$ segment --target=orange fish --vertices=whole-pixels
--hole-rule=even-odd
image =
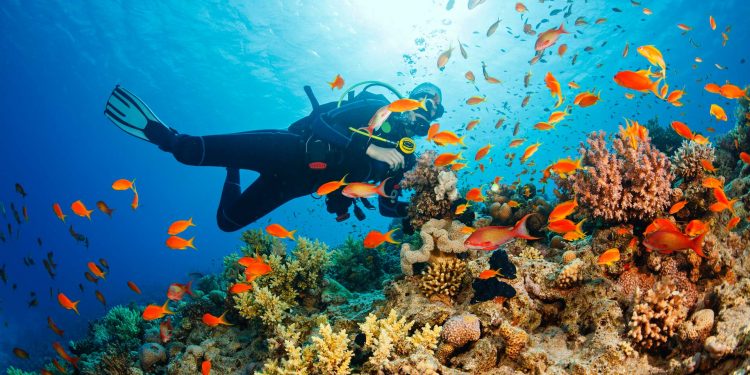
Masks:
[[[341,89],[342,89],[344,84],[344,79],[339,75],[341,74],[337,74],[334,79],[333,81],[329,82],[328,83],[332,91],[334,88]]]
[[[104,296],[99,290],[95,291],[95,295],[98,300],[106,307],[107,305],[106,300]]]
[[[134,195],[131,203],[131,207],[134,211],[135,210],[139,207],[139,195],[137,191],[135,189],[134,191]]]
[[[691,27],[681,23],[677,25],[677,27],[684,31],[689,31],[693,29]]]
[[[509,146],[511,148],[517,147],[518,146],[524,143],[526,139],[524,138],[520,139],[516,139],[512,140]]]
[[[701,159],[700,162],[702,166],[706,171],[711,172],[715,172],[716,170],[717,169],[713,166],[711,161],[705,159]]]
[[[550,124],[555,124],[563,120],[568,114],[566,111],[555,111],[550,114],[550,115],[547,122]]]
[[[738,99],[747,96],[747,90],[742,90],[737,86],[732,84],[726,83],[720,87],[719,92],[720,95],[728,99]]]
[[[572,81],[571,80],[568,84],[568,87],[575,89],[580,89],[580,87],[576,82]]]
[[[612,248],[607,250],[598,257],[597,262],[598,265],[603,265],[610,266],[619,261],[620,261],[620,252],[618,248]]]
[[[614,77],[614,81],[619,85],[626,88],[642,92],[652,91],[657,97],[658,95],[657,91],[660,80],[654,81],[650,80],[647,75],[639,74],[638,72],[630,71],[619,71]]]
[[[160,323],[159,328],[160,334],[160,338],[162,343],[166,343],[171,339],[172,331],[173,328],[171,324],[171,317],[167,317],[167,319],[166,319]]]
[[[123,179],[119,179],[115,181],[114,181],[112,185],[113,190],[121,191],[130,189],[133,190],[135,189],[134,185],[135,179],[131,180]]]
[[[553,209],[549,215],[548,221],[550,222],[562,220],[574,212],[578,205],[576,199],[571,200],[560,203]]]
[[[437,63],[437,68],[442,71],[446,68],[445,67],[449,61],[452,54],[453,48],[454,47],[450,46],[449,49],[441,53],[438,58]]]
[[[171,236],[165,241],[166,246],[171,249],[178,250],[184,250],[189,247],[197,250],[193,243],[195,237],[193,237],[188,240],[177,236]]]
[[[150,321],[162,318],[166,315],[170,314],[174,314],[168,307],[169,300],[167,300],[162,306],[150,304],[145,308],[142,314],[142,318],[145,320]]]
[[[103,271],[93,262],[88,262],[87,265],[90,271],[96,276],[102,279],[105,279],[104,275],[105,275]]]
[[[709,209],[714,212],[721,212],[726,209],[730,211],[730,212],[734,214],[734,210],[733,206],[738,200],[737,198],[730,200],[727,197],[723,189],[721,188],[714,188],[713,191],[714,196],[717,200],[717,202],[710,205]]]
[[[454,215],[458,216],[463,214],[471,205],[469,203],[465,203],[457,206],[454,212]]]
[[[444,131],[437,133],[432,137],[432,141],[438,145],[443,146],[448,145],[452,145],[457,144],[464,145],[464,137],[459,137],[454,133],[450,131]]]
[[[211,361],[209,360],[204,360],[201,365],[201,375],[210,375],[211,367]]]
[[[468,165],[464,163],[453,163],[450,168],[452,172],[453,171],[458,171],[466,167]]]
[[[433,123],[428,130],[427,137],[427,141],[431,141],[434,137],[439,132],[440,124],[438,123]]]
[[[527,11],[528,10],[526,6],[522,3],[521,2],[517,2],[515,6],[515,10],[520,13],[523,13]]]
[[[195,226],[195,225],[192,221],[192,217],[191,217],[187,220],[179,220],[175,221],[169,226],[167,234],[171,235],[176,235],[186,230],[188,227]]]
[[[525,163],[538,149],[541,144],[541,143],[538,142],[527,147],[524,152],[520,159],[521,163]]]
[[[676,103],[680,103],[679,101],[682,97],[684,95],[684,91],[682,90],[674,90],[667,96],[666,100],[670,103],[677,106],[681,106],[676,104]]]
[[[54,358],[53,357],[52,362],[55,367],[60,373],[65,374],[67,373],[66,369],[58,362],[56,358]],[[51,371],[46,374],[43,375],[52,375]]]
[[[499,129],[503,124],[505,120],[505,118],[501,118],[496,122],[495,127],[495,129]]]
[[[58,219],[60,219],[64,224],[65,222],[65,217],[68,215],[64,215],[60,206],[59,203],[54,203],[53,206],[53,210]]]
[[[66,295],[61,292],[61,293],[58,294],[58,301],[61,306],[66,309],[75,311],[77,315],[78,313],[79,314],[77,306],[80,301],[78,301],[72,302]]]
[[[76,368],[78,368],[77,362],[78,364],[79,358],[77,357],[73,357],[67,353],[59,342],[54,342],[52,345],[54,349],[58,354],[62,358],[68,362]]]
[[[535,51],[541,51],[555,44],[559,38],[563,34],[569,34],[569,32],[564,29],[564,24],[561,24],[559,28],[555,29],[555,28],[550,29],[544,32],[540,33],[535,44]]]
[[[750,156],[748,153],[744,152],[740,152],[739,157],[745,164],[750,164]]]
[[[214,316],[213,315],[209,313],[205,313],[202,317],[202,319],[203,323],[210,327],[215,327],[219,325],[223,325],[230,326],[233,324],[228,323],[225,318],[226,311],[218,317]]]
[[[554,129],[554,125],[550,124],[546,122],[539,122],[534,125],[534,127],[535,129],[543,131],[548,131]]]
[[[702,234],[708,231],[708,227],[703,221],[699,220],[692,220],[685,226],[684,232],[687,236],[692,237]]]
[[[705,85],[704,88],[707,92],[717,94],[720,92],[721,88],[716,84],[713,83],[709,83]]]
[[[676,251],[691,249],[698,255],[705,258],[705,256],[702,251],[703,240],[706,233],[704,233],[693,239],[678,231],[670,229],[660,229],[652,233],[647,234],[643,240],[643,244],[649,251],[656,250],[663,254],[670,254]]]
[[[464,76],[465,76],[466,79],[473,83],[475,82],[475,76],[473,72],[471,71],[467,71]]]
[[[595,20],[595,24],[602,24],[606,22],[607,20],[607,18],[597,18],[599,19]]]
[[[56,334],[63,337],[64,331],[57,327],[57,326],[54,322],[51,317],[48,316],[48,327]]]
[[[420,101],[414,99],[406,98],[402,98],[391,103],[386,107],[389,111],[398,113],[403,112],[412,111],[420,108],[426,111],[425,102],[426,98]]]
[[[28,360],[29,358],[29,353],[24,350],[20,348],[16,347],[12,350],[15,356],[21,359]]]
[[[578,224],[576,224],[570,220],[566,219],[562,219],[557,221],[549,222],[547,227],[551,231],[557,233],[562,234],[570,232],[581,232],[582,226],[586,219],[582,219]]]
[[[515,238],[519,238],[531,240],[539,239],[536,237],[530,236],[526,227],[526,220],[533,214],[528,214],[518,221],[514,227],[494,226],[483,227],[476,230],[464,241],[464,248],[471,250],[480,250],[491,251],[495,250],[504,244],[509,242]]]
[[[481,272],[478,276],[479,279],[483,279],[485,280],[490,278],[497,277],[501,276],[501,274],[498,270],[489,269]]]
[[[138,294],[142,294],[141,290],[139,288],[135,283],[131,281],[127,281],[127,284],[129,288],[133,291]]]
[[[561,58],[564,55],[567,50],[567,44],[561,44],[558,48],[558,54]]]
[[[694,139],[694,136],[692,132],[687,125],[679,121],[672,121],[671,126],[676,133],[682,137],[687,139],[690,140]]]
[[[480,123],[480,121],[479,119],[475,119],[471,121],[466,125],[466,130],[469,131],[473,129],[476,125]]]
[[[706,144],[710,142],[708,138],[705,137],[700,134],[695,134],[693,141],[699,144],[705,145]]]
[[[556,108],[562,104],[564,100],[561,90],[560,84],[552,74],[551,72],[547,72],[545,76],[544,81],[552,96],[557,97],[557,101],[555,107]]]
[[[582,169],[582,157],[575,161],[569,158],[564,159],[560,159],[555,163],[550,166],[550,170],[558,173],[561,178],[564,178],[569,175],[575,173],[576,170]]]
[[[488,154],[490,150],[494,145],[490,144],[487,144],[487,145],[479,149],[475,155],[475,161],[477,161],[483,158]]]
[[[316,191],[318,195],[323,196],[331,193],[337,190],[341,187],[347,185],[345,181],[347,174],[341,180],[337,181],[336,180],[325,183],[319,187]]]
[[[740,219],[739,217],[735,216],[729,220],[729,221],[726,226],[726,230],[729,231],[730,231],[739,223]]]
[[[709,17],[709,23],[712,30],[715,30],[716,28],[716,23],[714,18],[711,14]]]
[[[287,229],[282,226],[278,224],[272,224],[265,228],[266,232],[275,237],[280,238],[287,238],[295,241],[294,234],[297,230],[288,231]]]
[[[508,202],[508,204],[511,208],[515,208],[521,206],[519,205],[521,204],[516,201],[512,200]]]
[[[680,231],[675,224],[669,220],[664,218],[658,218],[653,220],[653,222],[645,229],[644,234],[649,234],[662,229],[668,229],[674,231]]]
[[[646,15],[651,15],[654,13],[648,8],[643,8],[642,12]]]
[[[486,199],[485,198],[482,194],[481,188],[471,188],[466,194],[466,199],[467,201],[478,202],[482,202]]]
[[[251,284],[243,283],[237,283],[233,285],[229,288],[229,292],[233,294],[239,294],[247,292],[251,290],[252,289],[252,285]]]
[[[169,285],[167,293],[167,299],[174,301],[180,301],[186,293],[192,297],[196,297],[195,296],[192,291],[192,281],[189,281],[187,284],[173,283]]]
[[[109,208],[105,202],[100,200],[96,204],[98,209],[102,212],[106,214],[111,218],[114,209]]]
[[[574,100],[574,104],[579,106],[583,108],[591,106],[595,104],[600,100],[600,96],[589,92],[585,92],[577,94]]]
[[[711,104],[710,109],[710,114],[716,118],[718,120],[723,121],[727,121],[727,116],[723,108],[716,104]]]
[[[354,182],[347,184],[345,188],[342,191],[342,195],[349,198],[368,198],[377,195],[388,198],[391,198],[385,192],[386,185],[390,177],[388,177],[376,186],[372,184],[360,182]]]
[[[81,200],[77,200],[71,204],[71,208],[73,212],[77,215],[83,217],[87,217],[90,221],[91,219],[90,214],[94,211],[92,210],[88,210]]]
[[[681,201],[676,203],[670,208],[669,213],[670,214],[674,214],[678,212],[683,208],[684,208],[687,203],[687,200],[683,200]]]
[[[382,233],[376,230],[373,230],[368,233],[364,239],[364,247],[369,249],[378,247],[385,242],[393,244],[400,244],[392,238],[392,234],[400,228],[395,228],[385,233]]]
[[[702,183],[703,187],[708,188],[722,188],[723,184],[723,182],[713,177],[707,177],[703,179]]]
[[[258,277],[263,276],[272,272],[271,266],[264,262],[259,262],[248,265],[245,270],[245,274],[247,282],[251,282]]]
[[[462,159],[461,154],[461,152],[457,153],[444,153],[440,155],[435,159],[434,164],[434,165],[438,167],[442,167],[452,163],[458,160]]]
[[[476,105],[486,101],[486,97],[474,96],[472,96],[466,100],[466,104],[471,105]]]

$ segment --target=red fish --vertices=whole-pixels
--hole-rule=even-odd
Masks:
[[[59,203],[54,203],[53,206],[53,210],[58,219],[59,219],[64,223],[65,223],[65,219],[67,215],[64,215],[60,206]]]
[[[127,282],[128,287],[136,293],[139,294],[141,294],[141,290],[139,288],[134,282],[130,281]]]
[[[564,29],[564,24],[561,24],[558,29],[553,28],[541,33],[539,35],[535,44],[535,51],[541,51],[555,44],[559,38],[563,34],[569,34],[569,32]]]
[[[477,161],[485,157],[493,146],[492,144],[487,144],[487,145],[478,150],[475,156],[475,161]]]
[[[168,317],[167,319],[161,322],[159,326],[160,336],[162,343],[167,343],[171,338],[173,328],[171,324],[171,317]]]
[[[496,249],[515,238],[534,240],[539,238],[530,236],[526,227],[526,220],[533,214],[528,214],[518,221],[514,227],[490,226],[480,228],[475,231],[465,240],[464,245],[467,249],[471,249],[491,251]]]
[[[611,248],[600,255],[597,260],[597,265],[605,265],[609,266],[614,264],[615,262],[620,261],[620,252],[618,248]]]
[[[64,332],[64,331],[57,327],[57,326],[54,322],[51,317],[48,317],[48,327],[55,333],[60,336],[63,336]]]
[[[348,184],[342,191],[342,195],[349,198],[367,198],[371,197],[375,195],[379,195],[384,197],[389,198],[385,191],[386,184],[390,177],[384,180],[378,185],[376,186],[372,184],[360,182],[353,182]]]
[[[89,262],[88,261],[87,266],[92,273],[93,274],[98,277],[102,279],[105,279],[105,275],[103,271],[93,262]]]
[[[187,240],[177,236],[171,236],[165,242],[166,246],[172,249],[179,250],[183,250],[189,247],[197,250],[193,243],[194,237]]]
[[[247,292],[251,290],[252,289],[252,285],[251,284],[241,283],[237,283],[233,285],[229,288],[229,292],[233,294],[239,294]]]
[[[192,220],[192,216],[187,220],[179,220],[175,221],[169,226],[167,234],[171,235],[176,235],[186,230],[188,227],[195,226],[195,225]]]
[[[131,180],[123,179],[119,179],[115,181],[114,181],[112,185],[113,190],[121,191],[129,189],[134,190],[134,185],[135,179]]]
[[[642,92],[652,91],[658,97],[658,86],[660,81],[651,81],[647,75],[643,75],[633,71],[619,71],[614,77],[614,81],[619,85],[626,88]]]
[[[204,360],[201,365],[201,375],[210,375],[211,367],[211,361],[209,360]]]
[[[392,238],[392,234],[400,228],[395,228],[385,233],[382,233],[376,230],[370,231],[366,236],[364,240],[364,248],[375,248],[386,242],[394,244],[400,244]]]
[[[333,81],[329,82],[328,83],[332,91],[334,88],[341,89],[342,89],[344,84],[344,79],[339,75],[341,74],[337,74],[334,79]]]
[[[683,200],[681,201],[676,203],[670,208],[669,213],[670,214],[674,214],[678,212],[683,208],[684,208],[687,203],[687,200]]]
[[[691,249],[698,255],[705,258],[705,256],[702,251],[703,240],[706,234],[704,233],[693,239],[682,233],[671,229],[661,229],[647,235],[646,236],[642,244],[649,250],[656,250],[663,254],[670,254],[676,251]]]
[[[691,220],[686,226],[684,230],[685,234],[690,237],[694,237],[703,233],[709,230],[708,226],[700,220]]]
[[[169,286],[167,294],[167,299],[174,301],[180,301],[186,293],[192,297],[195,297],[191,289],[192,281],[189,281],[187,284],[173,283]]]
[[[169,300],[167,300],[162,306],[149,304],[144,310],[142,316],[144,320],[150,321],[162,318],[163,317],[168,314],[173,314],[175,313],[168,309],[168,304]]]
[[[739,222],[740,221],[740,217],[735,216],[727,223],[726,227],[727,231],[731,231]]]
[[[556,206],[549,215],[548,221],[552,222],[564,219],[574,211],[578,205],[576,199],[567,201],[561,203]]]
[[[74,302],[69,299],[65,294],[59,292],[58,297],[58,301],[61,306],[66,309],[75,311],[77,315],[78,314],[79,314],[77,307],[77,306],[80,301],[76,301]]]
[[[62,358],[71,364],[76,368],[78,368],[77,362],[78,364],[79,358],[77,357],[73,357],[68,354],[59,342],[54,342],[52,345],[54,349],[58,354]]]
[[[83,217],[87,217],[90,221],[91,219],[90,214],[94,211],[92,210],[88,210],[81,200],[77,200],[71,204],[71,210],[77,215]]]
[[[202,318],[203,323],[210,327],[215,327],[219,325],[224,325],[229,326],[233,325],[226,321],[225,316],[226,312],[225,312],[218,317],[216,317],[209,313],[205,313]]]

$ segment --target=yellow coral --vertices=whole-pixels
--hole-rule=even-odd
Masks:
[[[541,253],[535,248],[531,246],[527,246],[521,251],[520,255],[521,257],[532,260],[536,260],[543,259],[543,257]]]
[[[439,326],[435,326],[431,328],[429,324],[427,324],[420,330],[416,332],[411,336],[407,338],[410,344],[415,348],[424,350],[431,354],[434,354],[442,329],[443,328]]]
[[[646,349],[658,348],[668,341],[676,332],[679,326],[686,318],[687,310],[683,305],[683,294],[672,285],[668,283],[658,283],[654,288],[649,290],[643,295],[640,289],[636,290],[635,304],[629,325],[630,329],[627,335],[639,346]]]
[[[460,259],[454,258],[447,258],[443,259],[439,259],[430,265],[420,280],[420,288],[424,294],[428,297],[448,302],[458,294],[462,285],[466,272],[466,263]]]
[[[260,287],[254,282],[252,292],[238,294],[233,297],[235,303],[234,307],[242,317],[249,320],[258,317],[266,327],[274,327],[281,322],[286,311],[291,307],[265,287]]]
[[[516,359],[525,347],[528,340],[528,334],[523,329],[513,326],[506,321],[504,321],[500,328],[500,334],[506,342],[505,354],[511,359]]]
[[[383,319],[379,319],[373,314],[369,314],[365,321],[360,324],[360,331],[365,334],[365,343],[364,347],[373,353],[368,362],[377,368],[381,368],[396,357],[407,357],[416,352],[423,351],[432,355],[436,347],[442,328],[438,326],[432,327],[427,325],[420,330],[409,336],[409,332],[414,323],[413,321],[407,322],[405,318],[398,318],[395,310],[391,310],[388,316]]]
[[[309,374],[307,364],[310,362],[306,355],[303,350],[290,341],[285,341],[286,358],[280,360],[278,359],[274,359],[266,363],[262,371],[253,373],[256,375],[305,375]]]
[[[322,374],[343,375],[347,375],[351,373],[349,366],[353,353],[348,347],[349,340],[344,329],[337,333],[333,333],[331,326],[327,323],[321,324],[319,328],[319,336],[313,337],[312,340],[313,351],[317,354],[317,361],[315,365],[316,370]]]

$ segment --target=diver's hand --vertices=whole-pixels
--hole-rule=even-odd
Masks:
[[[389,165],[392,170],[403,168],[405,161],[403,156],[397,149],[391,148],[386,148],[370,144],[366,151],[366,155],[374,159],[385,163]]]

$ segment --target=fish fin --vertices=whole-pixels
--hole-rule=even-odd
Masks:
[[[195,297],[195,295],[194,295],[191,287],[192,285],[192,281],[194,280],[191,280],[187,283],[186,288],[186,293],[190,295],[191,297]]]
[[[288,232],[289,233],[287,237],[292,240],[295,240],[294,235],[297,231],[296,229]]]
[[[583,231],[581,230],[582,226],[586,220],[584,217],[577,225],[576,223],[576,231],[577,231],[582,233]]]
[[[72,304],[72,309],[77,313],[75,314],[80,315],[79,310],[78,312],[78,308],[77,306],[80,301],[81,300],[74,302]]]
[[[385,234],[385,241],[393,244],[397,244],[400,242],[395,241],[392,237],[392,235],[395,231],[401,229],[397,227],[389,231]]]
[[[465,135],[461,137],[460,136],[458,143],[461,145],[466,146],[464,142],[464,138],[467,136]]]
[[[190,217],[188,221],[188,226],[197,226],[193,223],[192,218],[192,217]]]
[[[706,258],[705,254],[703,253],[702,248],[703,240],[707,232],[705,232],[699,236],[693,240],[692,239],[691,245],[691,249],[698,255],[703,258]]]
[[[162,306],[162,310],[167,314],[173,314],[173,311],[169,310],[169,305],[168,307],[169,300],[168,298]]]
[[[526,227],[526,221],[531,214],[527,214],[515,224],[512,231],[514,235],[514,237],[519,238],[525,239],[532,240],[538,239],[538,237],[534,237],[529,235],[528,230]]]
[[[198,249],[194,246],[193,242],[195,238],[196,237],[193,237],[189,239],[187,243],[187,247],[188,247],[192,248],[196,250]]]
[[[564,24],[565,23],[561,23],[561,24],[558,30],[559,33],[569,34],[571,33],[566,30],[565,31]]]

